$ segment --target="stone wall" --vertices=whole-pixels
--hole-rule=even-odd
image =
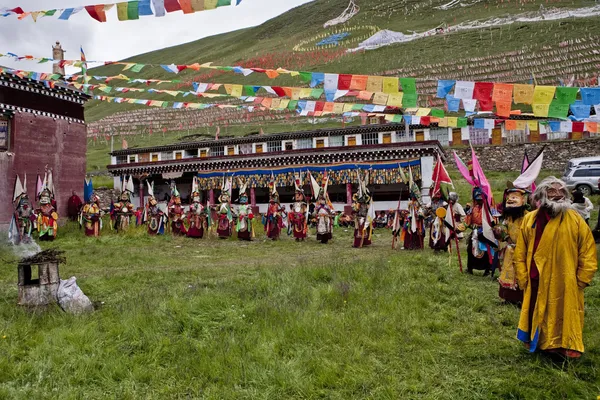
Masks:
[[[100,187],[94,190],[94,191],[99,198],[99,201],[102,208],[110,208],[111,200],[114,202],[118,202],[119,191],[109,188]]]
[[[544,157],[543,169],[560,171],[561,173],[565,169],[569,159],[580,157],[600,156],[600,138],[587,138],[589,139],[554,141],[539,143],[505,144],[501,146],[473,146],[476,152],[480,163],[484,171],[512,171],[520,169],[523,157],[524,151],[526,151],[531,161],[545,145],[546,147]],[[448,158],[446,164],[450,166],[454,166],[454,161],[452,152],[456,151],[460,158],[465,162],[471,159],[471,152],[470,148],[459,147],[461,148],[449,148],[445,149]]]

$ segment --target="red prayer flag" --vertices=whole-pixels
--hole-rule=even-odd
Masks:
[[[95,5],[85,6],[85,8],[89,15],[94,19],[100,22],[105,22],[107,21],[105,11],[104,9],[105,5],[103,4],[101,5]]]
[[[473,96],[473,98],[478,100],[481,102],[491,102],[494,85],[492,82],[475,82]]]
[[[430,116],[422,116],[420,119],[420,124],[425,126],[429,126],[430,124]]]
[[[286,93],[284,89],[285,88],[273,86],[272,88],[275,93],[280,97],[285,97],[286,95]]]
[[[493,111],[493,102],[490,97],[490,99],[486,100],[478,100],[479,107],[480,111]]]
[[[164,0],[164,6],[166,11],[168,12],[172,12],[182,10],[182,9],[178,1],[176,0]]]
[[[349,90],[351,85],[352,79],[352,75],[350,74],[339,74],[338,79],[338,90]]]
[[[584,131],[584,122],[574,122],[576,121],[572,122],[572,132],[578,132],[583,133]]]
[[[319,101],[318,100],[315,104],[315,112],[322,112],[324,109],[325,102]]]

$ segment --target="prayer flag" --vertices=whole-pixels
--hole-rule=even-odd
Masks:
[[[402,92],[398,92],[398,93],[389,94],[388,97],[387,101],[387,105],[390,106],[402,107],[403,94]]]
[[[397,93],[399,92],[398,87],[399,80],[395,77],[383,77],[382,80],[383,92],[388,94],[393,93]]]
[[[157,17],[161,17],[165,16],[165,9],[164,0],[152,0],[153,6],[154,6],[155,16]]]
[[[415,78],[400,78],[400,82],[402,89],[403,92],[406,93],[416,94],[417,93],[416,88],[416,82]]]
[[[309,79],[306,81],[310,81],[310,87],[315,87],[323,83],[324,81],[324,73],[304,73],[307,74],[311,74]],[[306,76],[301,75],[303,74],[302,72],[300,76],[302,80],[306,80]]]
[[[142,16],[154,15],[151,8],[150,5],[150,0],[139,0],[138,9],[138,14]]]
[[[367,80],[367,84],[366,89],[367,91],[376,93],[378,92],[382,92],[382,88],[383,78],[379,76],[369,76]]]
[[[324,87],[325,91],[331,91],[335,92],[338,88],[339,75],[337,74],[333,74],[328,73],[324,74]]]
[[[352,75],[348,74],[339,74],[338,81],[338,87],[336,87],[340,90],[349,90],[351,86],[352,79]]]
[[[432,109],[431,112],[431,116],[439,118],[443,118],[445,115],[444,111],[439,109]]]
[[[106,22],[106,16],[104,8],[104,5],[93,5],[91,6],[86,6],[84,7],[90,16],[91,17],[96,20],[100,22]]]
[[[575,119],[580,120],[585,119],[590,117],[591,111],[591,106],[587,105],[580,101],[578,101],[574,103],[576,104],[571,104],[570,107],[571,112],[572,112]]]
[[[473,99],[463,99],[462,101],[464,110],[470,112],[474,112],[477,102],[477,100]]]
[[[505,123],[505,129],[510,131],[511,130],[517,130],[517,125],[515,120],[506,120]]]
[[[367,76],[361,75],[352,75],[352,77],[350,85],[350,89],[353,90],[365,91],[366,90],[367,82]]]
[[[458,112],[460,107],[460,99],[455,97],[451,95],[447,95],[446,98],[447,106],[447,110],[450,112]]]
[[[181,10],[181,7],[178,1],[176,0],[164,0],[164,7],[167,12],[172,12]]]
[[[458,117],[457,120],[457,127],[460,128],[467,127],[467,118],[463,117]]]
[[[556,87],[552,86],[543,86],[537,85],[539,86],[535,86],[533,100],[534,104],[550,104],[553,100],[556,89]]]
[[[583,133],[584,131],[584,123],[582,122],[572,122],[572,132]]]
[[[192,7],[191,0],[179,0],[179,3],[182,10],[184,14],[190,14],[195,12],[195,11]]]
[[[128,144],[126,140],[127,139],[122,139],[122,148],[123,150],[128,149]]]
[[[572,132],[572,122],[570,121],[561,121],[560,124],[560,131],[563,132]]]
[[[593,88],[580,88],[583,104],[592,106],[600,104],[600,87],[597,87]]]
[[[435,97],[442,98],[446,98],[454,86],[456,81],[452,80],[438,80],[437,92],[437,96]]]
[[[456,117],[447,117],[447,123],[449,127],[457,127],[458,125],[458,118]]]
[[[548,117],[555,118],[566,119],[568,114],[569,108],[569,104],[562,104],[557,100],[553,100],[555,101],[552,101],[549,107],[548,113]]]
[[[360,91],[358,97],[359,99],[364,100],[370,101],[373,94],[372,92],[364,91]]]
[[[534,104],[532,105],[534,116],[537,117],[548,117],[549,110],[550,104]]]
[[[499,116],[506,117],[510,117],[510,114],[512,102],[508,101],[509,102],[496,102],[496,114]]]
[[[423,117],[424,116],[428,116],[430,114],[431,110],[432,109],[426,108],[419,108],[417,111],[416,115],[419,116]]]
[[[448,195],[450,191],[454,189],[452,181],[447,171],[442,162],[440,155],[438,153],[436,164],[434,168],[433,175],[433,179],[434,185],[433,189],[431,193],[431,197],[441,197],[446,200],[448,199]]]
[[[386,105],[388,100],[388,94],[379,92],[380,93],[375,93],[373,100],[373,104],[384,105]]]
[[[455,92],[454,97],[458,99],[472,99],[474,93],[475,83],[467,81],[457,81],[455,85]]]
[[[68,20],[71,16],[71,15],[75,13],[75,9],[73,8],[66,8],[68,9],[64,9],[58,19],[61,20]]]
[[[513,90],[514,102],[517,104],[532,104],[534,95],[534,85],[516,84],[513,86]]]
[[[492,99],[492,93],[494,88],[494,84],[490,82],[475,82],[474,87],[473,94],[473,98],[485,103],[490,103]]]
[[[405,93],[404,91],[403,98],[403,107],[407,108],[416,107],[417,107],[417,94],[415,93]]]
[[[495,83],[492,95],[492,100],[495,102],[512,102],[513,84]]]
[[[575,103],[576,98],[580,88],[572,87],[556,87],[556,101],[562,104],[571,104]]]
[[[537,132],[539,129],[538,125],[538,121],[534,120],[529,120],[531,121],[527,121],[527,125],[529,130],[535,132]]]

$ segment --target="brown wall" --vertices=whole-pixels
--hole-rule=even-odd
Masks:
[[[43,180],[44,169],[46,165],[53,170],[55,193],[59,215],[65,218],[67,213],[67,201],[74,189],[82,198],[86,164],[86,125],[27,113],[16,112],[11,122],[10,133],[11,138],[9,152],[0,152],[0,227],[5,227],[10,221],[13,211],[12,196],[15,179],[17,172],[22,179],[27,174],[27,187],[29,196],[32,202],[35,195],[36,178],[37,174],[41,175]]]

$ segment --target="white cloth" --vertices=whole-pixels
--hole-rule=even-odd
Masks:
[[[590,218],[590,214],[594,207],[593,203],[586,197],[584,197],[585,201],[584,203],[572,203],[572,208],[576,210],[586,221]]]

